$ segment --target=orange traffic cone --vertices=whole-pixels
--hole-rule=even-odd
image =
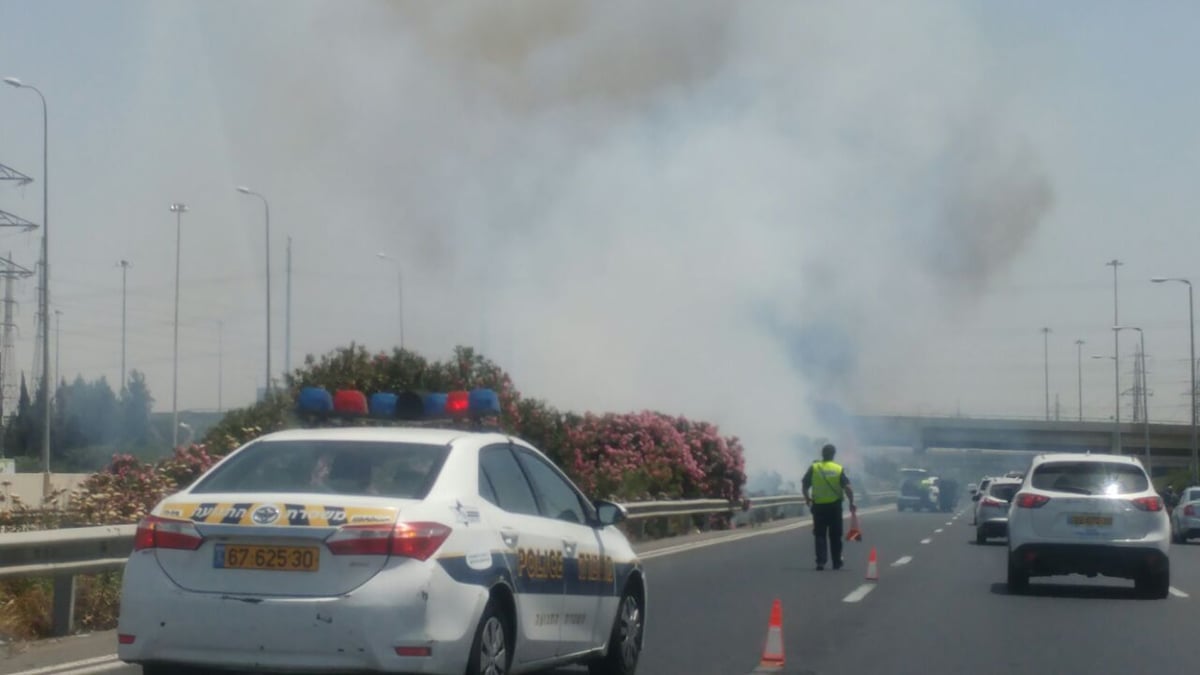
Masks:
[[[873,546],[869,555],[866,577],[867,580],[876,581],[878,580],[877,556],[875,548]]]
[[[784,652],[782,630],[782,609],[780,600],[776,599],[773,604],[770,616],[768,632],[759,668],[781,668],[784,664]]]
[[[857,517],[856,511],[851,511],[851,519],[850,528],[845,536],[845,541],[853,541],[862,542],[862,534]]]

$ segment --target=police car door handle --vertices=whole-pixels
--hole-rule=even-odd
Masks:
[[[517,546],[519,539],[519,535],[515,529],[506,527],[499,528],[501,536],[506,546],[513,548]]]

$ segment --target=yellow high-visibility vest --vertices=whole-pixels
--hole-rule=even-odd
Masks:
[[[826,504],[838,502],[843,499],[842,479],[843,466],[831,461],[816,461],[812,467],[812,499],[814,504]]]

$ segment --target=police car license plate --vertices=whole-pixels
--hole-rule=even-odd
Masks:
[[[319,549],[315,547],[300,547],[216,544],[213,564],[214,568],[256,570],[315,572],[319,570]]]
[[[1092,514],[1072,514],[1069,519],[1070,524],[1074,526],[1093,527],[1110,527],[1113,523],[1113,519],[1111,515]]]

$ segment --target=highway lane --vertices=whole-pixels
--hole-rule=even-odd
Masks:
[[[808,526],[669,554],[645,554],[650,583],[650,609],[641,675],[743,675],[758,666],[772,601],[782,600],[787,673],[1006,673],[1064,673],[1147,672],[1186,667],[1192,658],[1189,628],[1200,592],[1200,545],[1172,546],[1172,585],[1181,595],[1158,601],[1136,599],[1131,582],[1075,576],[1033,580],[1029,594],[1009,595],[1006,589],[1003,539],[982,547],[974,544],[968,516],[884,511],[863,517],[865,542],[846,544],[846,569],[815,572]],[[871,584],[863,579],[871,546],[879,553],[879,581]],[[70,671],[75,675],[91,672],[139,673],[137,668],[109,663],[104,671]],[[872,589],[856,602],[848,602],[863,585]],[[559,675],[578,674],[582,669],[559,669]]]

